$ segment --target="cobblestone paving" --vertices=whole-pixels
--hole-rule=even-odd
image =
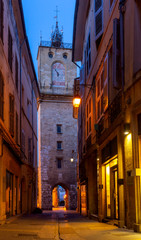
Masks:
[[[7,221],[7,223],[0,226],[0,240],[59,240],[115,240],[141,240],[141,234],[135,233],[131,230],[124,229],[120,229],[115,226],[104,223],[100,223],[81,216],[73,211],[65,211],[45,211],[41,214],[36,214],[28,215],[16,218],[12,218]]]

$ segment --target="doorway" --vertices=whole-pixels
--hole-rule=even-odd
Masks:
[[[67,190],[64,186],[58,185],[54,187],[52,191],[52,206],[53,210],[61,210],[61,209],[63,210],[68,209],[68,188]]]
[[[117,158],[111,161],[104,167],[106,167],[105,171],[106,169],[106,216],[107,218],[118,219],[118,173],[117,162]]]

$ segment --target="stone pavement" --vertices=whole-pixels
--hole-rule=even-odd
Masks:
[[[120,229],[115,226],[104,223],[100,223],[81,216],[74,211],[65,211],[61,210],[59,211],[44,211],[43,214],[34,214],[23,216],[12,221],[8,220],[7,223],[0,226],[0,240],[36,240],[34,239],[41,240],[114,240],[141,240],[141,234],[135,233],[131,230],[124,229]]]

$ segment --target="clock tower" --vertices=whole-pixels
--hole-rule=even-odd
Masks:
[[[73,81],[77,73],[76,67],[72,62],[72,46],[63,42],[63,33],[59,29],[57,19],[55,29],[51,35],[51,41],[41,41],[38,51],[38,79],[40,88],[39,111],[38,109],[39,123],[39,163],[38,206],[44,209],[51,209],[55,207],[63,206],[67,209],[76,209],[77,196],[76,191],[77,186],[76,183],[76,174],[77,152],[77,121],[73,117],[73,108],[72,104],[73,94]]]

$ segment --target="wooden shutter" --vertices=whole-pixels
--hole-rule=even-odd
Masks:
[[[112,73],[113,77],[113,87],[114,87],[118,89],[122,88],[121,87],[121,71],[120,54],[120,24],[119,19],[114,19],[113,22],[113,75]]]
[[[103,0],[95,0],[95,7],[94,11],[95,13],[94,12],[95,26],[94,24],[95,28],[95,38],[96,40],[102,35],[103,31]]]
[[[138,115],[138,135],[141,135],[141,113],[139,114]]]
[[[10,29],[8,29],[8,60],[11,71],[12,71],[12,60],[13,46],[13,42],[11,34]]]
[[[103,91],[103,99],[104,111],[107,109],[108,105],[108,53],[104,61],[104,76]]]
[[[3,15],[4,11],[4,7],[3,0],[0,0],[0,36],[2,40],[3,43],[3,21],[4,13]]]
[[[16,142],[18,145],[18,126],[19,128],[18,123],[18,114],[16,112]]]
[[[10,129],[9,129],[12,136],[14,136],[14,96],[13,95],[9,95],[9,125]]]
[[[0,117],[3,121],[3,112],[4,98],[4,83],[3,78],[1,72],[0,74]]]
[[[18,61],[16,55],[15,57],[15,82],[17,90],[18,90]]]

